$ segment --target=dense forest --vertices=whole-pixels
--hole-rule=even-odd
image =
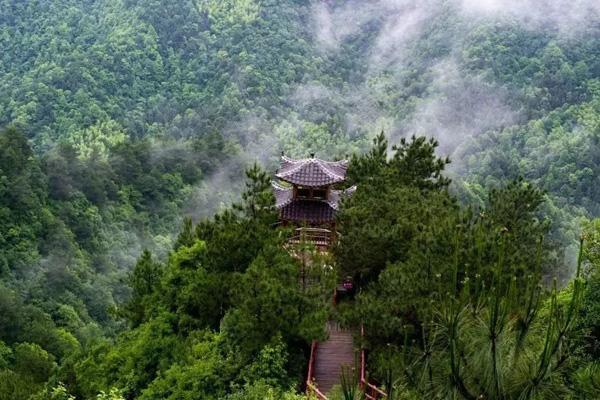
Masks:
[[[301,399],[311,341],[325,338],[324,323],[334,317],[349,328],[364,324],[371,373],[393,399],[596,399],[600,390],[600,150],[600,6],[592,1],[355,0],[178,0],[42,0],[30,1],[0,0],[0,400],[147,399]],[[359,187],[353,197],[342,203],[337,219],[341,238],[329,254],[311,252],[312,265],[309,286],[299,285],[299,272],[307,269],[283,246],[290,232],[276,225],[271,179],[281,151],[296,157],[350,158],[349,183]],[[359,290],[354,300],[332,308],[331,291],[344,276],[352,276]]]

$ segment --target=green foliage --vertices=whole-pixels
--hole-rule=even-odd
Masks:
[[[584,354],[593,360],[600,358],[600,265],[598,255],[600,252],[600,243],[597,241],[600,233],[600,227],[597,219],[588,224],[583,234],[585,242],[584,251],[584,261],[588,262],[589,270],[589,276],[583,298],[583,303],[579,327],[582,331]]]
[[[50,378],[56,368],[56,364],[53,356],[49,354],[38,345],[29,343],[20,343],[14,347],[14,361],[12,365],[12,369],[3,369],[0,373],[4,376],[0,385],[0,398],[11,399],[27,399],[30,395],[34,394],[42,388],[44,383]]]
[[[503,180],[522,176],[547,192],[550,200],[547,207],[556,209],[548,214],[554,221],[553,235],[556,239],[566,243],[576,243],[579,226],[572,216],[592,217],[598,214],[599,208],[596,199],[600,198],[595,180],[599,173],[598,124],[598,114],[600,104],[596,82],[590,82],[588,100],[582,103],[563,107],[529,122],[525,125],[508,128],[477,139],[463,153],[466,163],[462,169],[474,171],[468,178],[468,182],[475,182],[487,187],[496,185]]]
[[[357,373],[356,369],[349,366],[343,366],[341,372],[340,380],[340,384],[342,392],[341,400],[361,400],[365,398],[364,393],[360,390],[359,385]]]
[[[300,264],[282,246],[285,232],[274,228],[273,198],[267,174],[255,165],[248,171],[246,189],[239,203],[194,227],[189,221],[185,222],[177,244],[165,265],[154,260],[148,250],[142,254],[131,276],[132,296],[122,309],[132,323],[131,328],[119,335],[114,343],[98,343],[71,367],[75,378],[74,393],[89,397],[113,387],[121,388],[125,398],[156,399],[221,399],[239,392],[253,396],[258,387],[264,387],[267,396],[291,396],[290,387],[296,385],[306,362],[303,349],[312,339],[322,335],[334,282],[332,273],[317,262],[314,268],[323,272],[311,274],[312,285],[310,289],[300,285]]]
[[[585,260],[591,264],[592,273],[597,272],[600,268],[600,219],[596,219],[588,222],[584,227],[584,241],[585,245],[584,250],[584,254]]]
[[[43,235],[42,226],[50,222],[47,214],[43,210],[46,194],[44,190],[45,182],[37,160],[33,159],[33,154],[26,139],[21,132],[14,128],[8,128],[0,133],[0,214],[1,218],[0,241],[0,273],[5,274],[13,270],[20,270],[38,259],[38,253],[36,243],[36,238]]]
[[[237,345],[252,352],[257,351],[279,334],[291,341],[302,338],[308,342],[321,332],[327,317],[321,310],[328,302],[330,294],[333,289],[330,282],[324,280],[323,286],[318,288],[320,293],[313,293],[303,290],[299,284],[300,270],[298,263],[280,249],[272,247],[267,249],[257,257],[234,287],[233,292],[235,306],[225,317],[222,328],[224,333]]]
[[[575,389],[580,396],[580,398],[585,400],[594,398],[600,391],[600,367],[597,362],[586,365],[580,368],[575,372],[573,377]]]
[[[336,256],[342,267],[357,266],[351,272],[358,275],[362,284],[355,306],[344,310],[346,321],[355,325],[363,324],[372,353],[371,369],[390,394],[397,393],[418,398],[465,398],[533,399],[585,394],[585,387],[594,385],[594,372],[581,372],[581,389],[571,387],[569,375],[578,358],[579,329],[577,319],[585,306],[587,291],[580,273],[584,254],[595,254],[588,244],[580,247],[579,265],[575,279],[563,290],[546,290],[542,284],[544,274],[554,270],[557,261],[553,243],[542,240],[550,228],[539,212],[545,197],[541,190],[520,179],[490,190],[488,200],[479,210],[459,206],[442,186],[424,188],[416,179],[402,186],[395,184],[385,166],[372,169],[375,175],[362,183],[371,193],[361,195],[361,185],[351,200],[344,202],[339,218],[342,235]],[[384,153],[377,142],[369,157]],[[419,160],[432,160],[421,153]]]
[[[341,227],[341,238],[334,252],[344,275],[354,276],[359,282],[365,282],[375,279],[388,263],[393,263],[404,259],[414,237],[437,218],[452,212],[454,206],[453,201],[443,189],[450,182],[440,174],[448,160],[436,158],[434,151],[437,144],[433,141],[428,142],[423,138],[412,138],[410,142],[403,140],[400,145],[392,148],[393,156],[388,160],[386,154],[388,145],[382,133],[375,141],[372,150],[364,156],[355,156],[349,168],[349,173],[358,186],[356,193],[346,201],[337,219]]]
[[[132,295],[126,306],[114,313],[115,303],[128,297],[127,266],[135,260],[128,253],[142,241],[158,252],[166,252],[164,239],[173,231],[169,225],[178,220],[177,213],[190,190],[202,177],[203,170],[210,171],[216,164],[205,160],[205,151],[216,153],[224,149],[217,139],[194,141],[194,155],[190,150],[180,151],[178,163],[174,163],[168,149],[156,150],[160,145],[149,140],[130,140],[123,137],[115,141],[105,141],[100,152],[93,142],[90,152],[83,156],[79,148],[63,143],[41,156],[36,156],[20,129],[9,128],[0,132],[0,215],[0,276],[4,282],[0,286],[0,339],[7,343],[14,353],[19,342],[28,342],[39,346],[65,368],[52,370],[45,380],[60,374],[71,392],[74,387],[73,381],[75,358],[81,356],[82,344],[88,346],[123,325],[114,316],[127,316],[134,327],[148,320],[151,313],[155,313],[155,286],[161,283],[163,267],[146,253],[131,275]],[[18,398],[42,389],[44,381],[24,387],[22,382],[34,379],[25,372],[18,373],[11,364],[6,372],[8,385],[4,388]],[[91,389],[83,389],[88,397],[97,394],[99,389],[111,389],[90,381]]]
[[[160,282],[163,273],[161,265],[152,259],[152,255],[148,250],[144,250],[134,269],[130,279],[130,285],[132,289],[132,294],[130,299],[125,307],[125,312],[129,320],[134,327],[149,319],[149,313],[156,298],[152,294],[160,292]]]
[[[65,387],[62,383],[60,383],[54,387],[50,389],[46,388],[44,391],[39,394],[32,397],[33,400],[75,400],[74,396],[70,395]]]
[[[219,336],[206,334],[204,338],[193,339],[184,358],[168,367],[163,374],[156,379],[145,389],[140,397],[142,399],[178,399],[182,398],[191,399],[216,399],[225,392],[227,379],[230,379],[231,370],[235,368],[234,360],[223,353],[219,346],[220,340]]]
[[[361,14],[362,2],[255,1],[163,0],[0,2],[0,126],[10,126],[0,132],[0,399],[53,398],[136,398],[296,398],[290,387],[301,379],[307,341],[323,337],[323,323],[331,311],[327,301],[337,273],[355,276],[362,290],[355,322],[362,312],[387,318],[364,317],[371,338],[404,346],[405,336],[424,349],[423,323],[432,316],[431,296],[456,289],[449,274],[456,248],[460,262],[458,281],[477,279],[491,288],[500,254],[520,296],[531,292],[541,274],[558,275],[566,283],[572,271],[563,261],[574,257],[580,221],[599,216],[598,154],[600,43],[597,25],[579,26],[576,32],[501,18],[469,19],[454,2],[442,0],[427,6],[427,24],[420,23],[389,52],[385,49],[389,33],[386,4]],[[248,170],[247,191],[233,208],[225,206],[247,162],[257,158],[272,166],[279,151],[302,157],[314,152],[325,158],[359,153],[382,127],[395,138],[420,128],[429,111],[450,102],[460,103],[440,117],[442,152],[455,151],[458,191],[478,206],[466,211],[446,192],[450,180],[442,175],[448,160],[437,156],[437,142],[420,137],[401,140],[391,151],[382,133],[369,154],[353,156],[348,180],[359,189],[339,217],[341,237],[335,260],[318,260],[339,270],[308,268],[279,249],[288,232],[272,228],[276,220],[268,174],[257,167]],[[592,360],[598,356],[598,258],[595,221],[587,230],[584,252],[590,269],[578,327],[581,368],[566,366],[570,387],[584,398],[593,397],[597,372]],[[498,117],[471,111],[481,102],[481,89],[499,98],[502,125],[481,120]],[[359,10],[361,21],[329,34],[317,16],[330,15],[333,24],[349,10]],[[534,340],[543,326],[538,314],[518,312],[506,330],[528,326]],[[401,396],[418,398],[420,385],[398,381]],[[464,335],[479,335],[481,321],[466,318]],[[18,347],[20,356],[39,366],[31,375],[16,358]],[[522,339],[533,359],[541,341]],[[547,295],[541,292],[525,301],[548,305]],[[192,213],[178,237],[175,232],[184,212]],[[198,221],[198,215],[210,216],[218,205],[222,210],[214,219]]]
[[[136,329],[125,333],[113,347],[102,344],[97,345],[73,367],[77,378],[77,392],[86,397],[93,397],[102,390],[106,391],[115,386],[123,389],[123,393],[128,397],[136,397],[157,377],[158,371],[168,367],[174,358],[182,354],[182,344],[175,335],[171,323],[167,319],[169,315],[164,315],[142,324]]]
[[[455,207],[440,206],[436,197],[421,197],[418,202],[410,201],[404,207],[411,211],[408,215],[429,215],[430,219],[421,218],[411,223],[418,227],[410,237],[406,237],[403,258],[392,258],[388,252],[379,276],[369,291],[359,297],[360,319],[367,322],[372,335],[383,341],[403,342],[399,332],[419,337],[419,331],[431,305],[432,296],[454,290],[458,281],[451,274],[456,273],[459,280],[479,279],[485,287],[490,287],[497,278],[494,266],[501,261],[507,265],[502,277],[521,277],[514,289],[520,294],[531,291],[541,276],[542,263],[553,261],[546,255],[551,247],[540,244],[540,238],[547,229],[545,225],[538,222],[533,209],[528,208],[527,203],[539,206],[542,197],[540,192],[519,181],[508,184],[505,188],[493,190],[488,207],[477,214]],[[461,258],[459,270],[455,271],[456,256]],[[404,204],[395,199],[385,207],[393,208],[393,204]],[[527,211],[515,212],[521,204]],[[383,195],[380,204],[388,199]],[[507,209],[503,209],[506,204],[513,204]],[[399,248],[390,243],[390,247]]]
[[[12,365],[12,349],[3,342],[0,341],[0,369],[6,369],[11,363]]]
[[[479,264],[469,259],[465,247],[471,246],[457,230],[454,234],[441,231],[440,235],[450,235],[455,244],[453,256],[433,275],[412,273],[415,261],[412,257],[399,266],[391,266],[381,274],[379,284],[364,295],[359,304],[374,352],[380,356],[375,364],[376,370],[389,386],[398,390],[407,386],[425,397],[440,398],[451,396],[473,400],[481,396],[492,398],[547,398],[551,396],[565,396],[569,391],[564,375],[570,362],[576,362],[570,353],[575,341],[575,323],[581,303],[583,282],[578,276],[570,289],[563,294],[555,289],[548,294],[540,290],[539,279],[530,275],[524,277],[509,267],[506,246],[503,238],[497,247],[498,257],[495,261],[479,259]],[[487,276],[484,269],[466,272],[473,266],[484,267],[491,262],[493,276]],[[402,298],[398,296],[398,287],[404,288]]]
[[[115,388],[113,388],[108,392],[101,391],[97,396],[96,399],[101,400],[124,400],[124,399],[121,395],[119,390]]]
[[[390,151],[388,142],[382,131],[373,141],[373,145],[370,151],[363,155],[353,155],[348,173],[348,180],[352,183],[374,185],[379,187],[388,186],[406,186],[415,187],[421,190],[430,190],[443,188],[448,186],[450,182],[448,178],[442,175],[446,165],[450,163],[449,158],[443,159],[436,156],[436,149],[439,143],[434,139],[428,139],[422,136],[418,137],[413,136],[410,140],[402,138],[399,143],[392,146]],[[388,158],[388,151],[392,154]]]
[[[242,390],[230,395],[224,399],[229,400],[302,400],[306,399],[306,395],[302,394],[297,394],[294,389],[284,390],[271,387],[263,382],[259,381],[251,385],[246,385]]]
[[[193,222],[190,216],[183,219],[183,226],[178,236],[174,246],[175,250],[179,249],[179,247],[184,246],[189,247],[193,245],[196,239],[195,234],[193,227]]]
[[[250,384],[254,382],[263,382],[272,387],[286,387],[291,385],[286,369],[287,360],[286,347],[281,337],[275,337],[272,344],[268,344],[263,347],[258,354],[257,358],[249,365],[246,371],[242,374],[245,381]]]

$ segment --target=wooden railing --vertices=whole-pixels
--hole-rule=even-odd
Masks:
[[[327,247],[331,245],[335,237],[335,233],[330,230],[322,228],[310,228],[307,227],[303,228],[296,228],[294,234],[289,240],[290,243],[297,244],[302,242],[306,242],[311,243],[319,247]]]
[[[387,399],[387,394],[381,389],[372,383],[368,381],[366,374],[366,351],[362,347],[360,355],[360,388],[364,393],[365,400],[376,400]],[[314,381],[314,367],[317,355],[317,341],[313,341],[311,345],[311,349],[306,382],[306,395],[315,397],[318,400],[328,400],[327,396],[319,390]],[[361,337],[364,336],[364,331],[361,325]]]
[[[360,381],[360,385],[361,389],[364,393],[365,400],[371,400],[386,399],[388,395],[382,390],[375,385],[369,382],[366,376],[366,360],[365,351],[363,348],[361,351],[361,358]]]
[[[369,382],[366,373],[366,352],[363,346],[361,344],[360,365],[360,389],[364,392],[364,396],[366,400],[372,400],[387,399],[387,394],[382,390],[375,385]],[[365,338],[364,337],[364,329],[361,324],[361,339]]]
[[[313,341],[311,345],[311,349],[307,375],[306,386],[306,394],[309,396],[313,396],[320,400],[329,400],[317,387],[314,382],[314,366],[316,359],[317,341]]]

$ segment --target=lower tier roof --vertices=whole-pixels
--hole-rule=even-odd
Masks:
[[[335,209],[331,205],[324,201],[306,200],[298,199],[292,201],[280,208],[280,218],[283,220],[299,222],[316,223],[329,223],[334,221],[335,217]]]

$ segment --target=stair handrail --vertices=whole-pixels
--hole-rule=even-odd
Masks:
[[[314,394],[318,400],[329,400],[317,387],[314,382],[314,365],[316,361],[317,341],[313,341],[311,345],[310,359],[309,360],[307,377],[306,384],[306,395]]]
[[[366,399],[371,400],[385,399],[388,397],[386,393],[375,385],[369,382],[366,376],[366,351],[363,344],[364,334],[364,327],[361,323],[361,344],[360,367],[360,386],[364,393]]]

